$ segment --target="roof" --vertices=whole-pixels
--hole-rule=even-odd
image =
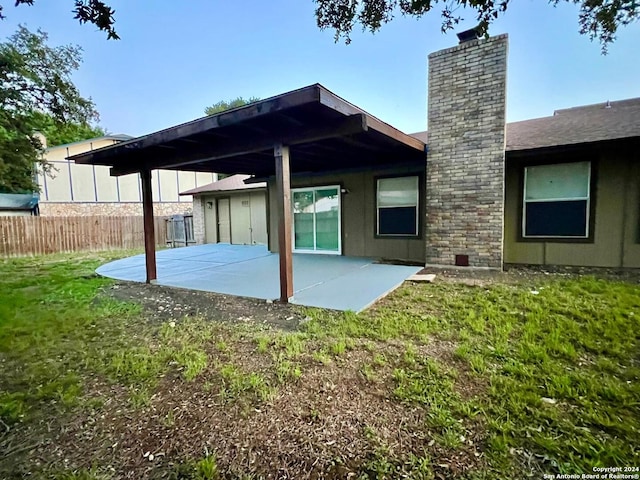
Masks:
[[[60,148],[65,148],[90,142],[97,142],[103,140],[114,140],[122,142],[132,139],[136,137],[124,134],[114,134],[112,135],[108,135],[97,137],[87,139],[75,142],[48,147],[46,150],[48,151]]]
[[[608,102],[559,110],[555,111],[553,116],[511,123],[507,124],[507,151],[513,151],[605,141],[640,137],[640,98]]]
[[[364,167],[397,163],[423,162],[425,157],[424,143],[394,128],[334,94],[321,85],[315,84],[247,105],[208,116],[125,142],[68,157],[78,163],[112,166],[111,175],[123,175],[146,169],[172,169],[269,176],[275,174],[274,147],[277,143],[290,146],[290,167],[292,173],[325,171],[339,168]]]
[[[640,138],[640,98],[634,98],[564,109],[556,110],[552,116],[510,123],[506,124],[506,151],[520,151],[551,147],[566,146],[588,143],[635,138]],[[428,144],[428,132],[422,131],[410,135]]]
[[[24,194],[8,194],[0,193],[0,210],[31,210],[38,204],[39,196],[40,195],[32,193]]]
[[[180,193],[180,195],[194,195],[202,193],[225,192],[248,190],[252,190],[266,188],[266,182],[250,183],[248,184],[244,181],[252,177],[249,175],[236,174],[215,182]]]

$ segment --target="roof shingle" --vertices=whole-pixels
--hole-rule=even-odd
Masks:
[[[506,126],[506,151],[513,151],[527,150],[541,148],[629,138],[640,138],[640,97],[626,100],[608,102],[591,105],[556,110],[552,116],[509,123]],[[428,144],[428,131],[410,134]]]

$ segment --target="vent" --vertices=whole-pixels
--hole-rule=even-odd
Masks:
[[[455,255],[455,265],[457,266],[461,266],[465,267],[469,266],[469,256],[467,255],[463,255],[457,254],[459,255]]]
[[[458,38],[460,44],[481,38],[481,33],[479,27],[475,27],[473,28],[456,34]]]

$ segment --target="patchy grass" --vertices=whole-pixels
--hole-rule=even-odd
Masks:
[[[541,478],[544,473],[591,473],[593,467],[640,465],[640,369],[639,344],[640,288],[633,284],[587,277],[536,275],[484,286],[449,283],[403,286],[368,312],[359,315],[312,309],[281,309],[286,324],[292,312],[309,318],[297,332],[285,332],[246,320],[247,301],[240,312],[224,311],[224,324],[216,316],[180,315],[157,317],[137,301],[116,301],[108,294],[115,282],[93,275],[94,268],[118,254],[90,254],[7,260],[0,263],[0,422],[0,478],[109,480],[129,475],[138,478],[206,479],[279,477],[314,478],[465,478],[470,479]],[[275,313],[256,301],[252,317]],[[139,285],[141,297],[158,289]]]

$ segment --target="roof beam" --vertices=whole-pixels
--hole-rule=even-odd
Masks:
[[[366,132],[368,128],[368,119],[365,114],[357,113],[319,127],[292,129],[288,132],[281,135],[267,135],[252,139],[241,141],[228,142],[224,144],[215,145],[210,149],[199,150],[179,155],[171,155],[163,157],[154,156],[150,161],[140,162],[134,166],[129,162],[111,167],[111,176],[120,176],[138,172],[142,169],[167,169],[180,167],[198,163],[220,160],[226,158],[260,152],[273,148],[274,144],[281,143],[289,146],[318,141],[341,136]]]
[[[390,125],[368,114],[368,126],[373,130],[375,130],[396,141],[407,145],[421,151],[425,150],[425,143],[396,129]],[[320,88],[320,103],[346,115],[350,115],[363,111],[353,105],[324,88]]]
[[[122,143],[69,157],[69,159],[81,164],[101,164],[100,160],[107,160],[111,163],[114,156],[126,154],[160,144],[169,142],[215,129],[236,124],[271,113],[318,101],[319,92],[319,85],[313,85],[244,106],[236,108],[189,122]]]

